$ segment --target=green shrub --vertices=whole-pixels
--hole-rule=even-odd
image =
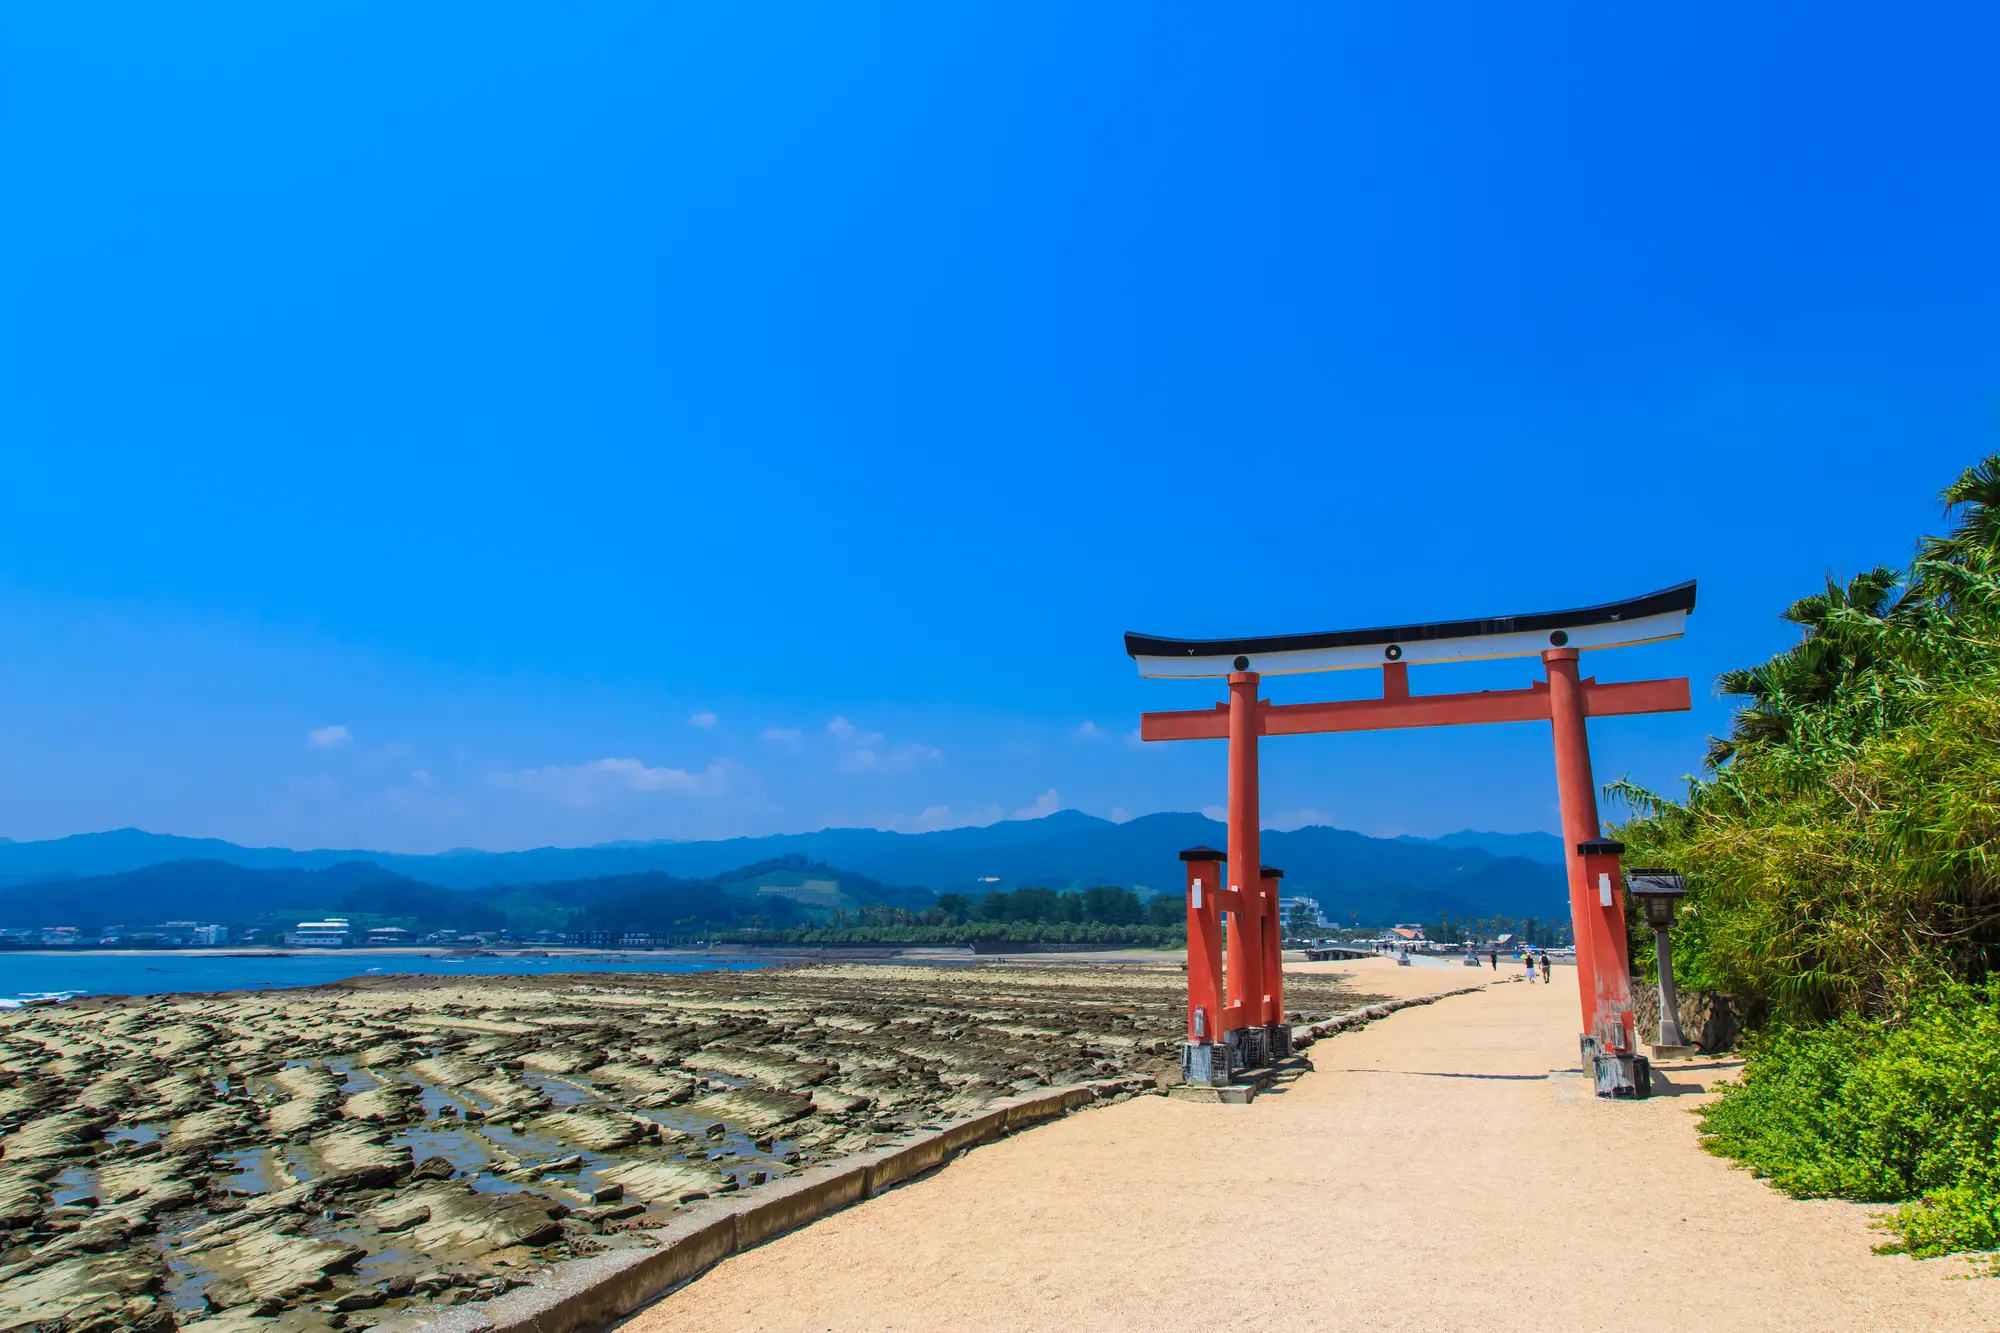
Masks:
[[[1903,1203],[1881,1223],[1897,1238],[1881,1248],[1921,1256],[2000,1248],[2000,1007],[2000,982],[1982,987],[1944,986],[1918,1000],[1906,1020],[1891,1026],[1850,1015],[1817,1027],[1779,1027],[1752,1038],[1744,1077],[1704,1111],[1702,1129],[1708,1150],[1733,1158],[1792,1195]]]
[[[1869,570],[1799,599],[1783,614],[1800,629],[1800,641],[1762,664],[1723,675],[1718,686],[1743,704],[1681,801],[1618,783],[1635,816],[1617,829],[1632,864],[1667,865],[1685,874],[1690,892],[1679,908],[1672,939],[1682,984],[1727,993],[1750,1019],[1774,1022],[1750,1041],[1743,1079],[1703,1113],[1704,1142],[1793,1194],[1900,1204],[1881,1223],[1896,1239],[1884,1248],[1923,1256],[2000,1247],[2000,950],[2000,454],[1969,467],[1942,496],[1955,523],[1945,536],[1925,538],[1908,568]]]
[[[1673,931],[1677,970],[1692,988],[1726,991],[1748,1010],[1790,1022],[1832,1021],[1845,1013],[1897,1020],[1923,995],[1948,980],[1977,983],[2000,968],[2000,454],[1969,468],[1942,497],[1956,520],[1946,536],[1925,538],[1908,568],[1869,570],[1800,599],[1783,614],[1800,629],[1800,641],[1762,664],[1724,674],[1717,685],[1742,702],[1727,738],[1713,741],[1705,772],[1679,801],[1624,783],[1612,784],[1636,814],[1613,833],[1628,845],[1628,863],[1672,866],[1686,875],[1690,891]]]
[[[983,921],[952,926],[895,924],[805,927],[755,932],[711,931],[701,936],[676,937],[677,942],[693,943],[697,937],[711,942],[753,945],[845,945],[849,944],[968,945],[983,942],[1096,944],[1111,947],[1184,948],[1185,926],[1112,925],[1090,922],[995,922]]]

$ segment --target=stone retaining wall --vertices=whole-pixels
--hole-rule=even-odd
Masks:
[[[575,1333],[605,1325],[689,1281],[726,1258],[939,1167],[966,1148],[1095,1103],[1156,1090],[1150,1079],[1122,1078],[1067,1085],[1008,1099],[975,1116],[770,1183],[742,1196],[695,1202],[666,1226],[636,1233],[643,1247],[561,1262],[524,1286],[482,1305],[446,1308],[418,1326],[422,1333]],[[1473,985],[1421,997],[1387,1001],[1293,1029],[1294,1048],[1367,1024],[1401,1009],[1483,989]]]
[[[978,1115],[770,1183],[740,1197],[696,1202],[666,1226],[637,1233],[644,1247],[562,1262],[524,1286],[484,1305],[448,1308],[419,1326],[426,1333],[574,1333],[613,1321],[698,1275],[724,1258],[939,1167],[963,1149],[1096,1102],[1120,1099],[1151,1088],[1151,1080],[1126,1078],[1063,1086],[1009,1099]]]
[[[1683,1036],[1706,1055],[1730,1051],[1740,1037],[1744,1024],[1731,997],[1714,992],[1682,990],[1678,992],[1678,1012]],[[1635,978],[1632,983],[1634,1014],[1640,1040],[1648,1044],[1657,1043],[1660,1001],[1657,983]]]

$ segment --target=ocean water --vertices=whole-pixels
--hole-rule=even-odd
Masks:
[[[490,957],[454,958],[401,954],[319,952],[287,956],[167,953],[122,954],[62,951],[0,952],[0,1000],[63,992],[97,995],[250,990],[323,984],[360,975],[414,974],[459,976],[510,975],[532,976],[584,972],[682,973],[711,970],[747,970],[766,965],[769,959],[613,952],[557,958]]]

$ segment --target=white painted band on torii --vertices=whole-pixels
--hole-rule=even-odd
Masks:
[[[1411,641],[1392,645],[1399,653],[1392,658],[1380,643],[1248,653],[1240,655],[1248,664],[1239,666],[1237,655],[1189,656],[1133,655],[1141,676],[1148,678],[1222,678],[1239,669],[1270,675],[1380,667],[1392,661],[1415,665],[1537,656],[1557,645],[1587,651],[1637,645],[1682,637],[1688,612],[1675,610],[1641,618],[1573,627],[1563,631],[1566,642],[1552,645],[1550,631],[1540,630]]]

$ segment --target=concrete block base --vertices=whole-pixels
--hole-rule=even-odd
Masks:
[[[1268,1043],[1268,1030],[1261,1026],[1234,1029],[1224,1034],[1224,1043],[1229,1049],[1231,1070],[1239,1071],[1263,1067],[1269,1062]]]
[[[1275,1083],[1289,1080],[1312,1069],[1311,1061],[1302,1056],[1294,1056],[1260,1068],[1240,1071],[1225,1085],[1200,1085],[1185,1083],[1167,1089],[1168,1098],[1176,1100],[1235,1105],[1249,1105],[1258,1094],[1267,1090]]]
[[[1206,1042],[1183,1042],[1181,1065],[1182,1084],[1215,1087],[1226,1085],[1231,1081],[1234,1072],[1230,1063],[1231,1050],[1226,1044]]]
[[[1245,1081],[1225,1086],[1210,1086],[1183,1084],[1170,1087],[1167,1094],[1171,1100],[1233,1105],[1246,1105],[1253,1101],[1256,1094],[1260,1089],[1258,1083]]]
[[[1581,1067],[1591,1072],[1596,1096],[1615,1099],[1641,1099],[1651,1095],[1650,1060],[1634,1054],[1602,1053],[1595,1038],[1586,1035],[1580,1038]]]

